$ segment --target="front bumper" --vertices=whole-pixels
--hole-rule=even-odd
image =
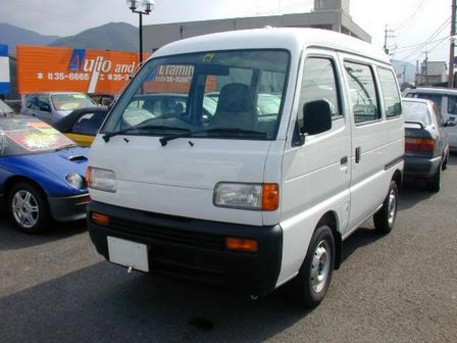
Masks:
[[[220,285],[224,285],[240,289],[249,294],[264,294],[274,289],[278,277],[281,264],[282,248],[282,230],[279,225],[265,227],[257,227],[165,215],[129,209],[91,201],[88,207],[87,219],[90,236],[98,252],[109,260],[107,236],[119,238],[147,245],[149,270],[153,273],[163,274]],[[254,253],[227,250],[225,242],[226,237],[232,237],[254,239],[258,242],[258,251]],[[91,219],[92,212],[108,215],[110,219],[109,225],[103,226],[94,223]]]
[[[51,215],[54,220],[64,222],[84,219],[86,216],[86,207],[90,200],[90,197],[88,193],[80,195],[74,196],[52,198],[48,198],[50,209]]]
[[[438,168],[441,168],[442,160],[441,155],[433,158],[429,158],[410,156],[406,155],[404,162],[404,177],[415,177],[428,178],[433,176],[437,172]]]

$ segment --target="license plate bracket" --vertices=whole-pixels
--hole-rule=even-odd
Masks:
[[[107,238],[108,245],[109,259],[110,262],[118,264],[138,270],[145,272],[149,272],[148,253],[147,245],[140,243],[118,238],[109,236]]]

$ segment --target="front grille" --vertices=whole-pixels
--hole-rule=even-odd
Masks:
[[[225,238],[217,235],[193,232],[155,225],[150,225],[118,218],[112,217],[110,219],[110,229],[114,231],[143,238],[147,240],[151,240],[155,242],[159,242],[204,249],[220,251],[225,250]]]

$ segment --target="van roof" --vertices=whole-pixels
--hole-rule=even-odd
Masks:
[[[414,88],[406,88],[403,92],[404,94],[413,93],[421,93],[440,94],[444,94],[457,95],[457,89],[453,89],[437,87],[418,87]]]
[[[270,28],[231,31],[211,34],[189,38],[177,41],[164,46],[153,54],[153,58],[173,54],[189,53],[200,51],[216,51],[240,49],[286,49],[292,52],[299,53],[306,47],[320,47],[352,53],[377,60],[386,63],[390,63],[389,57],[385,54],[383,50],[359,39],[343,34],[328,30],[308,28]]]

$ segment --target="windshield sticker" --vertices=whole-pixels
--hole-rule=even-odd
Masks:
[[[60,134],[44,134],[38,131],[24,130],[6,132],[5,135],[14,142],[27,150],[31,152],[43,151],[58,148],[69,144],[73,144],[73,142],[65,136]]]
[[[204,62],[209,63],[213,62],[216,56],[215,54],[206,54],[203,59]]]

